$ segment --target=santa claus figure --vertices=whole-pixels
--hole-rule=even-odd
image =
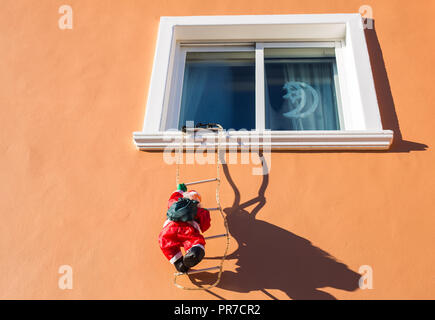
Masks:
[[[201,233],[206,231],[210,226],[210,215],[209,211],[201,207],[201,197],[196,191],[192,190],[188,191],[184,184],[180,184],[175,192],[172,193],[169,199],[168,204],[167,218],[159,235],[159,244],[162,251],[171,264],[174,264],[177,271],[185,273],[192,267],[198,264],[203,258],[205,254],[205,240]],[[184,257],[181,251],[182,246],[185,251]]]

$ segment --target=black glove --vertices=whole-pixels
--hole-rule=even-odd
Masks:
[[[188,267],[184,265],[183,261],[183,257],[179,258],[175,263],[174,261],[174,265],[176,269],[176,270],[182,273],[186,273],[189,269]]]

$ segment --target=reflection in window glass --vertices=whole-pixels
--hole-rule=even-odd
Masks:
[[[179,128],[186,125],[186,121],[194,121],[194,123],[219,123],[226,129],[255,129],[255,60],[253,52],[188,52],[186,58],[179,122]]]
[[[265,49],[265,100],[266,128],[274,130],[340,130],[336,91],[334,80],[334,67],[335,59],[327,57],[307,58],[289,57],[285,58],[279,57],[275,54],[268,56]]]

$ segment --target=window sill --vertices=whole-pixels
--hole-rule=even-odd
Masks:
[[[225,141],[222,141],[221,147],[232,150],[238,150],[246,148],[256,149],[256,148],[276,150],[388,150],[393,140],[393,131],[389,130],[379,130],[373,131],[365,130],[363,131],[272,131],[265,135],[255,131],[230,131],[225,133]],[[156,150],[162,150],[166,148],[176,148],[180,143],[181,132],[177,131],[170,131],[168,132],[147,133],[145,132],[134,132],[133,139],[136,146],[139,150],[149,151]],[[216,147],[217,142],[212,139],[215,134],[210,133],[206,134],[197,134],[194,140],[190,134],[184,146],[189,149]]]

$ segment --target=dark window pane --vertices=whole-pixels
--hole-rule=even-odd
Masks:
[[[255,62],[253,52],[188,52],[186,58],[180,114],[179,121],[179,128],[186,124],[186,121],[194,121],[194,123],[219,123],[226,129],[255,129]]]

